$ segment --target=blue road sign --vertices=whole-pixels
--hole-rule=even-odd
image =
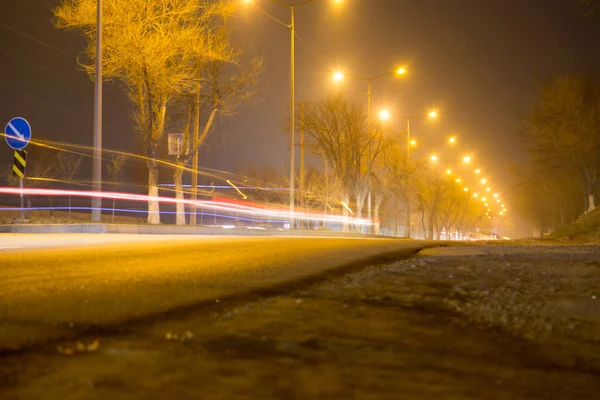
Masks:
[[[10,120],[6,126],[5,131],[5,138],[7,143],[12,149],[16,150],[20,150],[26,147],[29,142],[31,138],[31,128],[28,122],[23,118],[17,117]]]

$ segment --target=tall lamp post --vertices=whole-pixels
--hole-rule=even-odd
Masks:
[[[290,109],[290,181],[289,209],[291,225],[290,223],[290,229],[294,228],[295,188],[295,100],[295,38],[296,34],[295,25],[295,8],[317,1],[315,0],[305,0],[294,3],[290,3],[280,0],[267,0],[273,3],[289,7],[291,12],[289,24],[283,22],[268,13],[261,8],[260,11],[277,22],[286,27],[290,30],[290,101],[289,105]],[[336,3],[341,3],[343,0],[332,0]],[[247,3],[250,3],[254,0],[243,0]]]
[[[413,144],[411,140],[410,121],[413,120],[425,118],[435,119],[438,115],[437,111],[430,111],[430,113],[411,116],[405,119],[407,124],[406,129],[407,136],[406,149],[405,167],[407,171],[406,190],[405,196],[406,198],[406,210],[405,212],[406,216],[405,238],[411,238],[411,215],[410,192],[410,174],[408,171],[410,161],[411,147]],[[382,110],[380,113],[380,119],[386,120],[390,118],[391,114],[386,110]]]
[[[407,72],[403,66],[393,71],[391,71],[372,77],[350,76],[351,78],[359,80],[366,81],[368,86],[367,89],[367,106],[368,134],[369,138],[368,157],[369,161],[368,170],[368,185],[369,187],[367,201],[367,216],[370,221],[372,214],[372,193],[370,185],[371,179],[371,160],[372,154],[371,144],[372,122],[372,103],[371,98],[372,90],[371,92],[372,82],[374,81],[393,74],[399,75],[403,75]],[[344,72],[336,71],[333,75],[333,79],[338,82],[344,81],[345,76]]]
[[[97,0],[97,27],[96,50],[95,102],[94,117],[93,144],[93,186],[93,191],[100,193],[102,184],[102,91],[102,0]],[[101,222],[102,200],[99,196],[92,197],[92,212],[91,214],[92,222]]]

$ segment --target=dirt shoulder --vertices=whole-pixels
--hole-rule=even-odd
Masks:
[[[288,295],[257,299],[253,302],[233,303],[215,300],[215,305],[157,321],[123,327],[121,333],[83,337],[79,342],[66,343],[0,359],[0,399],[115,399],[231,399],[430,399],[596,399],[600,385],[600,246],[553,247],[480,246],[429,250],[414,259],[371,268],[298,289]]]

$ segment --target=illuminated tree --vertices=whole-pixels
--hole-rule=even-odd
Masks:
[[[303,127],[307,136],[307,141],[312,143],[325,160],[342,187],[342,200],[345,204],[350,205],[350,195],[354,194],[356,201],[356,217],[361,218],[365,200],[369,187],[369,172],[373,170],[374,161],[382,151],[384,144],[381,133],[376,130],[369,134],[365,115],[356,105],[350,104],[340,96],[328,98],[321,103],[307,107],[303,120]],[[344,208],[344,216],[348,216],[348,210]]]
[[[197,60],[229,60],[229,48],[211,44],[214,18],[228,18],[235,10],[235,2],[223,0],[111,0],[104,2],[103,15],[103,79],[117,79],[124,83],[128,94],[135,107],[134,119],[147,153],[148,189],[151,199],[148,203],[148,222],[152,224],[160,223],[158,196],[158,166],[157,159],[166,121],[167,108],[176,97],[194,90],[198,85]],[[64,0],[54,11],[56,27],[79,30],[87,40],[87,46],[79,62],[95,80],[96,0]]]
[[[188,166],[197,152],[206,142],[213,130],[215,120],[218,116],[222,117],[232,115],[238,107],[254,98],[258,91],[259,76],[262,70],[262,62],[260,58],[245,59],[241,50],[231,48],[225,49],[229,41],[228,35],[229,29],[226,19],[220,19],[223,25],[215,27],[223,33],[214,36],[211,43],[223,46],[222,54],[227,55],[227,60],[198,59],[196,67],[199,78],[198,83],[194,90],[181,96],[178,103],[179,108],[183,111],[180,120],[184,126],[183,151],[176,158],[177,167],[174,173],[174,184],[176,192],[176,198],[183,199],[183,177],[184,167]],[[176,224],[181,225],[185,224],[185,204],[177,203],[177,211]]]

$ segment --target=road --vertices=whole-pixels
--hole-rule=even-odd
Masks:
[[[17,349],[54,339],[72,337],[86,330],[107,327],[114,328],[127,321],[162,315],[166,312],[193,305],[211,304],[225,298],[299,280],[355,263],[372,263],[378,260],[405,257],[424,247],[424,243],[391,239],[253,237],[194,237],[143,235],[0,235],[0,242],[4,248],[0,253],[0,350]],[[25,249],[14,246],[45,247]]]

